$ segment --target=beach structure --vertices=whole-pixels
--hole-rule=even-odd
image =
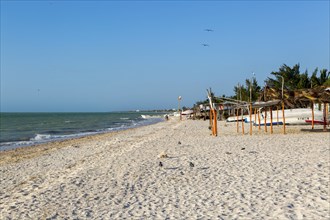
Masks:
[[[209,91],[207,88],[207,94],[210,106],[210,127],[212,131],[212,136],[216,136],[218,135],[217,126],[217,111],[215,110],[215,106],[212,99],[212,95],[211,88]]]
[[[269,126],[270,133],[273,133],[273,126],[283,126],[283,133],[286,134],[286,125],[296,125],[311,124],[313,130],[315,124],[323,125],[323,130],[327,131],[326,127],[329,126],[329,114],[330,92],[330,88],[322,86],[317,88],[293,91],[283,90],[277,90],[273,88],[265,87],[259,96],[258,101],[254,102],[250,102],[235,100],[227,98],[219,98],[233,109],[235,113],[226,119],[227,122],[236,122],[237,134],[239,131],[239,124],[242,123],[242,133],[245,134],[244,129],[244,122],[249,123],[250,127],[249,134],[252,135],[253,124],[260,131],[262,126],[267,133]],[[315,103],[318,103],[318,109],[315,109]],[[282,110],[282,114],[278,114],[280,109]]]
[[[282,100],[282,105],[290,109],[299,107],[301,108],[305,108],[309,106],[311,107],[312,111],[311,119],[307,121],[312,124],[312,129],[314,129],[314,123],[321,123],[315,119],[315,113],[314,104],[318,102],[319,106],[323,105],[323,130],[326,131],[326,128],[329,123],[329,114],[330,92],[330,87],[322,86],[318,86],[320,87],[316,87],[308,89],[303,89],[292,91],[282,89],[282,91],[271,88],[265,88],[265,92],[261,93],[260,99],[279,99],[279,97],[283,97]],[[285,116],[284,119],[285,121]]]

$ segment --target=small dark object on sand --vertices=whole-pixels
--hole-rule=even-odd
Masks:
[[[194,164],[191,162],[189,162],[190,167],[194,167]]]
[[[245,150],[245,148],[241,148],[241,150]]]
[[[184,175],[183,171],[181,171],[180,174],[183,175]]]
[[[181,143],[179,140],[178,144],[180,145]]]
[[[229,154],[233,154],[230,152],[226,152],[226,154],[231,155]]]
[[[160,160],[159,165],[161,167],[163,167],[163,164]]]

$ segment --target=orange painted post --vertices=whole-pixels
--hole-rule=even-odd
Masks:
[[[209,118],[210,128],[212,132],[213,135],[213,131],[212,118],[212,109],[210,109],[209,114]]]
[[[242,108],[241,112],[242,110],[241,114],[242,128],[242,132],[244,136],[244,125],[243,114],[243,110]]]
[[[254,108],[254,124],[256,124],[257,118],[256,119],[257,115],[257,110],[258,109]]]
[[[276,108],[277,106],[277,126],[279,126],[279,109],[277,104]]]
[[[259,125],[261,124],[260,119],[260,111],[258,111],[258,130],[260,131],[261,130],[261,126]]]
[[[218,132],[217,129],[218,131],[217,126],[217,114],[216,110],[212,110],[214,111],[214,135],[217,136],[218,134]]]
[[[326,124],[327,124],[326,111],[326,104],[324,101],[323,106],[323,120],[324,118],[323,122],[324,120],[323,127],[323,131],[327,131]]]
[[[282,101],[282,112],[283,126],[283,134],[286,134],[286,129],[285,118],[284,105],[284,101]]]
[[[250,135],[252,135],[252,103],[250,103],[250,112],[249,110],[250,116],[249,114],[250,118]]]
[[[328,120],[329,116],[329,103],[327,103],[326,106],[326,117],[328,128],[330,124]]]
[[[265,113],[264,120],[264,124],[265,132],[267,132],[267,110],[265,106]]]
[[[211,109],[211,112],[210,112],[212,116],[212,130],[211,128],[212,132],[212,136],[214,136],[215,131],[214,120],[214,111],[215,110]]]
[[[237,130],[237,134],[239,131],[239,110],[237,107],[236,116],[236,120]]]
[[[273,119],[272,110],[272,106],[270,106],[270,121],[271,125],[270,123],[271,135],[273,132]]]
[[[314,102],[312,102],[312,129],[314,129]]]

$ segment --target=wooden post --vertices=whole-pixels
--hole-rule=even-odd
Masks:
[[[324,106],[323,109],[323,120],[324,118],[323,122],[324,120],[323,127],[323,131],[327,131],[326,125],[327,125],[326,110],[326,104],[324,101],[323,106]]]
[[[326,117],[328,128],[330,125],[330,124],[328,120],[329,115],[328,117],[329,109],[329,103],[327,103],[326,106]]]
[[[270,127],[271,131],[270,131],[272,135],[273,131],[273,119],[272,110],[272,106],[270,106],[270,122],[271,120],[270,124],[271,122]]]
[[[237,130],[237,134],[239,131],[239,108],[237,108],[236,113],[236,122]]]
[[[241,111],[241,115],[242,127],[242,132],[244,136],[244,126],[243,113],[243,108]]]
[[[213,109],[214,115],[214,121],[213,125],[214,127],[214,136],[217,136],[218,135],[217,126],[217,111]]]
[[[212,125],[211,129],[212,133],[212,136],[214,136],[214,110],[212,109],[211,108],[210,113],[212,116],[211,115],[212,119],[212,123],[211,121]]]
[[[212,110],[210,107],[209,116],[209,122],[212,133],[213,135],[213,128],[212,121],[213,123],[212,118]]]
[[[250,135],[252,135],[252,103],[250,103],[250,107],[249,105],[250,109],[249,113],[250,111],[250,113],[249,117],[250,115]]]
[[[284,101],[282,101],[282,113],[283,127],[283,134],[286,134],[286,129],[285,120],[284,105]]]
[[[312,101],[312,129],[314,129],[314,101]]]
[[[254,114],[255,118],[254,121],[256,125],[257,122],[257,108],[254,108]]]
[[[259,125],[261,124],[260,119],[260,111],[258,111],[258,130],[260,131],[261,130],[261,126]]]
[[[267,132],[267,109],[265,106],[265,113],[264,120],[264,124],[265,132]]]
[[[279,114],[278,111],[279,113],[278,105],[277,106],[277,126],[279,126]]]

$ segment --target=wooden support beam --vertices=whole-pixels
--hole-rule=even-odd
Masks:
[[[261,125],[260,127],[261,123],[260,119],[261,121],[260,116],[260,111],[258,111],[258,129],[260,132],[261,129]]]
[[[272,135],[273,131],[273,119],[272,110],[272,106],[268,107],[270,108],[270,132]]]
[[[217,122],[217,111],[214,109],[213,108],[214,115],[213,119],[214,118],[213,128],[214,126],[214,136],[217,136],[218,135]]]
[[[212,117],[212,109],[210,109],[209,114],[209,126],[212,132],[212,136],[213,134],[213,127],[212,122],[213,124]]]
[[[314,103],[312,100],[312,129],[314,129]]]
[[[279,109],[277,104],[276,108],[277,106],[277,126],[279,126]]]
[[[286,130],[285,119],[284,104],[284,101],[282,99],[282,113],[283,127],[283,134],[286,134]]]
[[[324,121],[323,126],[323,131],[327,131],[326,125],[327,125],[326,109],[326,103],[323,103],[323,117]]]
[[[252,135],[252,103],[250,103],[250,107],[249,105],[250,109],[249,113],[250,121],[250,135]]]
[[[237,130],[237,134],[239,131],[239,108],[237,108],[236,113],[236,122]]]
[[[241,109],[241,114],[242,128],[242,133],[244,136],[244,126],[243,113],[243,109]]]
[[[264,122],[264,127],[266,133],[267,131],[267,109],[265,108]]]

